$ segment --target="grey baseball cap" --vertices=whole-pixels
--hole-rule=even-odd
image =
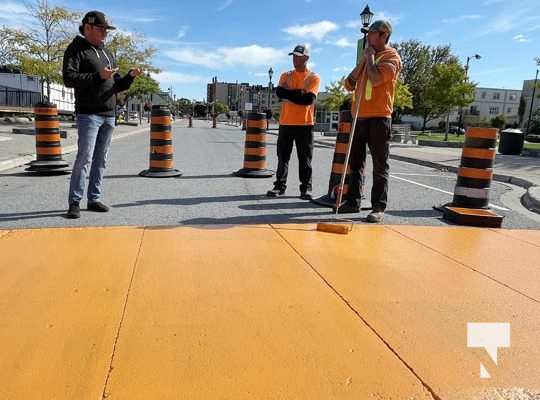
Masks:
[[[392,34],[392,28],[391,23],[385,20],[377,20],[373,22],[369,28],[369,31],[385,31],[389,33],[389,35]]]
[[[309,50],[306,45],[301,44],[296,46],[295,47],[291,53],[289,53],[289,55],[306,56],[310,57],[309,56]]]

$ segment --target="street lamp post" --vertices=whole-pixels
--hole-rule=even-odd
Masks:
[[[270,68],[268,71],[269,80],[268,91],[268,101],[267,105],[269,110],[271,110],[271,102],[272,88],[272,84],[273,70],[270,66]]]
[[[480,54],[475,54],[475,55],[467,57],[465,68],[465,72],[466,80],[468,80],[468,78],[469,64],[472,59],[480,60],[482,58]],[[463,107],[461,107],[460,111],[460,115],[459,126],[461,129],[463,128],[464,120],[463,116],[464,112]]]
[[[527,135],[530,134],[530,122],[531,122],[535,96],[536,88],[538,80],[538,76],[540,68],[540,57],[535,59],[537,66],[535,80],[534,82],[532,95],[530,109],[527,126],[527,130],[526,131]]]
[[[360,15],[362,24],[361,33],[363,33],[362,47],[358,46],[357,53],[357,64],[359,64],[363,51],[365,48],[367,39],[367,35],[369,28],[369,26],[374,16],[367,4]]]

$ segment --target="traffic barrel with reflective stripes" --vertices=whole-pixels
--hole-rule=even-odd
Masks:
[[[352,127],[352,115],[350,110],[342,110],[339,115],[338,132],[335,147],[327,193],[319,198],[313,198],[312,201],[317,204],[329,207],[335,207],[340,188],[342,175],[345,171],[345,160]],[[345,180],[343,191],[343,201],[345,201],[350,181],[350,168],[347,166],[347,174]]]
[[[60,140],[60,136],[58,110],[56,105],[48,102],[36,103],[34,108],[35,120],[36,154],[36,160],[29,163],[26,171],[41,173],[69,173],[68,167],[69,165],[62,157],[62,149]]]
[[[234,175],[247,178],[267,178],[273,176],[273,171],[266,169],[266,157],[267,153],[266,144],[266,115],[263,113],[249,113],[247,119],[243,168],[235,172]]]
[[[171,122],[171,111],[165,106],[155,104],[152,108],[150,142],[150,154],[149,169],[140,172],[139,176],[158,178],[180,176],[182,172],[174,168],[173,151],[173,139]]]
[[[493,167],[495,161],[498,130],[493,128],[469,128],[466,133],[464,146],[452,203],[443,206],[443,211],[446,219],[464,225],[471,225],[493,227],[500,227],[503,217],[489,211],[489,194],[494,171]]]
[[[212,128],[216,128],[217,126],[217,119],[215,115],[213,115],[212,118]]]

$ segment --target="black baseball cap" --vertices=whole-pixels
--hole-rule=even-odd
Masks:
[[[88,24],[97,26],[101,26],[109,30],[113,30],[117,28],[115,27],[110,25],[107,20],[105,14],[102,12],[93,10],[85,14],[82,21],[82,26],[84,26],[84,24]]]

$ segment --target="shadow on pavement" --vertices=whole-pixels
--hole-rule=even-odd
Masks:
[[[68,210],[66,209],[62,210],[39,211],[20,213],[4,214],[0,214],[0,221],[18,221],[23,220],[36,219],[50,217],[64,216]]]

